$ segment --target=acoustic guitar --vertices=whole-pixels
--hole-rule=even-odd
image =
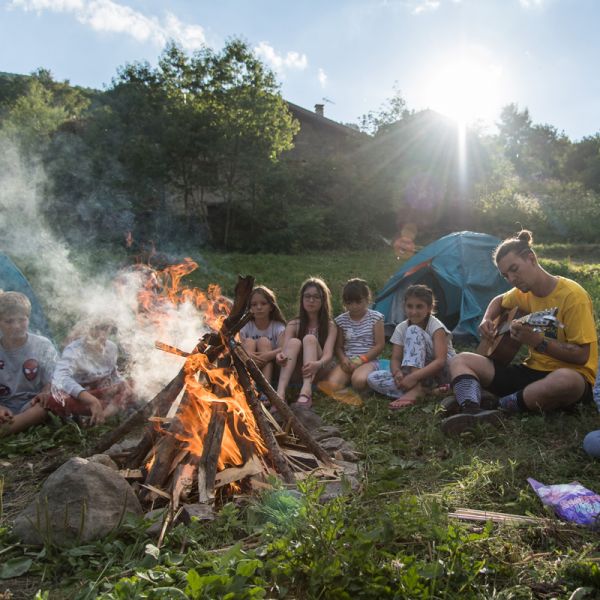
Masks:
[[[515,320],[532,327],[535,332],[556,332],[557,328],[565,326],[557,319],[558,307],[543,310],[527,314],[516,308],[505,310],[494,320],[494,324],[496,333],[493,340],[483,337],[475,352],[503,365],[508,365],[518,352],[522,344],[510,336],[510,325]]]

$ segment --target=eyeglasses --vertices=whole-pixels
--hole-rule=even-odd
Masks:
[[[317,301],[321,301],[322,299],[320,295],[318,294],[303,293],[303,299],[308,301],[312,300]]]

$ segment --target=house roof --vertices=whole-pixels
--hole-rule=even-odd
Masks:
[[[286,100],[288,107],[294,116],[301,121],[310,121],[319,126],[330,128],[340,133],[357,137],[369,137],[365,133],[353,128],[328,118],[320,115],[313,111],[307,109]]]

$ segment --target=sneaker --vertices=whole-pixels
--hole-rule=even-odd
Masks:
[[[440,406],[442,410],[442,414],[446,416],[451,416],[461,412],[460,407],[454,395],[449,395],[440,402]],[[482,390],[481,395],[481,403],[479,407],[473,403],[469,403],[478,408],[485,410],[496,410],[498,407],[498,398],[490,392]]]
[[[480,410],[477,412],[462,412],[444,419],[441,424],[441,428],[443,433],[449,436],[457,436],[467,431],[472,431],[482,424],[487,423],[497,427],[501,425],[502,421],[502,413],[497,410]]]

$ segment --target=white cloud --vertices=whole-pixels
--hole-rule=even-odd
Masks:
[[[280,73],[290,69],[305,70],[308,65],[308,61],[306,55],[295,51],[288,51],[285,55],[279,54],[268,42],[262,41],[254,49],[255,54],[266,62],[271,68]]]
[[[47,11],[73,14],[80,23],[91,27],[94,31],[125,34],[129,35],[139,42],[151,42],[163,47],[170,38],[174,40],[187,50],[194,50],[200,48],[205,42],[204,30],[201,26],[182,23],[175,15],[167,12],[162,21],[154,16],[148,16],[125,5],[109,0],[12,0],[9,7],[40,13]]]
[[[416,15],[426,12],[434,11],[438,9],[441,3],[440,0],[418,0],[412,3],[412,13]]]
[[[318,79],[320,84],[322,88],[326,87],[327,80],[328,78],[325,72],[322,68],[318,68]]]
[[[538,8],[542,6],[544,2],[544,0],[519,0],[520,5],[526,9],[534,8]]]

